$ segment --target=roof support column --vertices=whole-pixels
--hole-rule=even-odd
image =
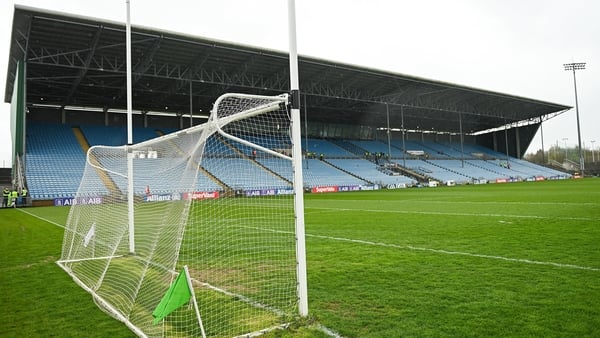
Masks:
[[[545,152],[543,130],[543,122],[541,116],[540,119],[540,130],[541,138],[542,156],[542,163],[546,163],[545,158]],[[593,150],[592,148],[592,152],[593,154]]]
[[[190,122],[190,127],[194,126],[193,125],[193,103],[192,84],[192,79],[190,76],[189,83],[189,110],[190,118],[189,116]]]
[[[307,95],[303,93],[304,103],[304,118],[305,138],[305,147],[306,151],[304,156],[306,160],[306,169],[310,168],[309,167],[309,160],[307,154],[309,149],[308,142],[308,133],[307,114],[307,105],[306,100]]]
[[[132,135],[133,131],[132,130],[133,121],[132,123],[132,76],[131,43],[131,33],[130,10],[130,0],[126,0],[126,14],[127,18],[126,27],[126,63],[127,67],[126,76],[127,109],[127,145],[133,145]]]
[[[143,124],[144,128],[147,128],[148,126],[148,118],[147,120],[148,111],[141,111],[141,113],[143,117]]]
[[[497,133],[499,132],[495,131],[492,133],[493,137],[493,150],[496,152],[498,152],[498,146]]]
[[[386,104],[386,108],[387,126],[387,136],[388,154],[388,159],[391,159],[391,135],[390,131],[389,112],[389,106],[387,102]]]
[[[403,156],[402,154],[403,162],[403,167],[406,167],[406,156],[405,131],[404,121],[403,106],[400,106],[401,116],[401,122],[402,136],[402,140]]]
[[[515,128],[516,149],[516,157],[520,159],[521,157],[520,141],[519,128]]]
[[[509,159],[508,136],[507,130],[508,128],[507,123],[505,123],[504,128],[504,132],[505,146],[506,154],[507,166],[508,164]]]
[[[103,108],[104,118],[104,125],[107,126],[109,125],[109,117],[108,106],[104,106]]]
[[[461,153],[461,167],[464,168],[464,141],[463,137],[462,120],[462,114],[463,113],[459,112],[459,123],[460,135]]]

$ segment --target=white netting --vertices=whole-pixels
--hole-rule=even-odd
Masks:
[[[88,153],[88,160],[83,179],[67,221],[60,264],[80,285],[94,295],[100,307],[127,323],[137,334],[151,336],[200,336],[199,322],[193,307],[187,305],[174,311],[157,325],[153,325],[152,313],[183,265],[188,266],[201,316],[207,336],[236,336],[283,324],[297,313],[296,270],[290,126],[287,96],[268,97],[228,94],[219,98],[207,123],[128,147],[92,147]],[[130,232],[128,198],[133,197],[134,232]],[[133,185],[127,180],[132,171]]]

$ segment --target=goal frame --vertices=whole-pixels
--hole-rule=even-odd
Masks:
[[[304,233],[303,182],[295,179],[302,176],[302,172],[296,172],[302,169],[301,146],[301,139],[294,139],[294,135],[300,135],[298,130],[295,134],[293,129],[300,126],[299,121],[292,120],[293,114],[287,116],[290,121],[290,136],[292,148],[292,157],[226,133],[221,127],[233,122],[281,109],[283,104],[289,115],[291,104],[291,97],[288,93],[275,96],[270,96],[228,93],[221,96],[216,100],[209,120],[204,124],[192,127],[136,144],[109,148],[114,149],[120,149],[126,153],[128,162],[127,175],[109,170],[100,166],[100,163],[91,159],[94,147],[90,148],[86,160],[88,166],[97,170],[103,170],[128,179],[127,186],[133,186],[131,177],[126,177],[133,172],[130,162],[133,158],[133,150],[143,148],[161,141],[167,141],[182,134],[203,133],[191,154],[195,152],[199,144],[203,143],[210,135],[217,133],[228,139],[264,152],[268,154],[291,162],[294,178],[293,182],[296,250],[296,274],[298,305],[298,314],[302,317],[306,316],[307,312],[302,310],[301,303],[307,304],[307,292],[306,280],[306,263]],[[69,264],[77,261],[119,258],[119,254],[108,257],[92,257],[85,259],[66,259],[57,261],[58,265],[70,275],[77,284],[93,296],[94,300],[105,310],[118,320],[123,322],[136,334],[140,336],[147,336],[142,330],[128,319],[127,315],[122,313],[70,271]],[[272,100],[267,104],[224,117],[218,118],[220,103],[230,97],[239,98]],[[176,274],[175,267],[162,267],[174,274]],[[135,231],[133,224],[129,224],[128,231]],[[130,251],[130,255],[135,256],[135,251]],[[128,239],[135,238],[129,234]],[[135,246],[130,243],[130,248]],[[127,201],[128,206],[131,201]]]

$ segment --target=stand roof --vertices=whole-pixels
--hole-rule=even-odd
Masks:
[[[308,108],[308,120],[312,122],[358,124],[377,128],[387,126],[388,110],[390,127],[401,128],[403,119],[405,129],[454,133],[469,133],[475,133],[519,122],[538,123],[568,110],[569,106],[396,73],[308,57],[299,56],[300,90]],[[5,102],[10,102],[18,60],[27,59],[27,104],[55,106],[59,108],[74,106],[126,109],[125,23],[121,23],[21,6],[15,6],[5,97]],[[191,88],[194,114],[206,114],[217,97],[226,92],[236,92],[274,95],[289,91],[288,53],[137,26],[132,26],[133,106],[135,110],[189,114]]]

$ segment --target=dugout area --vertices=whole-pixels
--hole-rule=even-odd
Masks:
[[[479,145],[514,158],[521,158],[543,122],[569,110],[569,106],[376,69],[299,55],[302,131],[303,137],[316,138],[370,140],[387,138],[388,130],[391,139],[403,138],[419,140],[461,142]],[[92,124],[107,126],[121,126],[126,124],[126,87],[125,24],[42,9],[15,5],[4,102],[12,102],[13,159],[26,153],[26,132],[28,123],[48,123],[69,125]],[[152,127],[176,130],[203,123],[208,115],[214,101],[221,94],[229,92],[275,95],[289,91],[289,75],[288,54],[284,52],[132,25],[133,109],[133,127]]]

